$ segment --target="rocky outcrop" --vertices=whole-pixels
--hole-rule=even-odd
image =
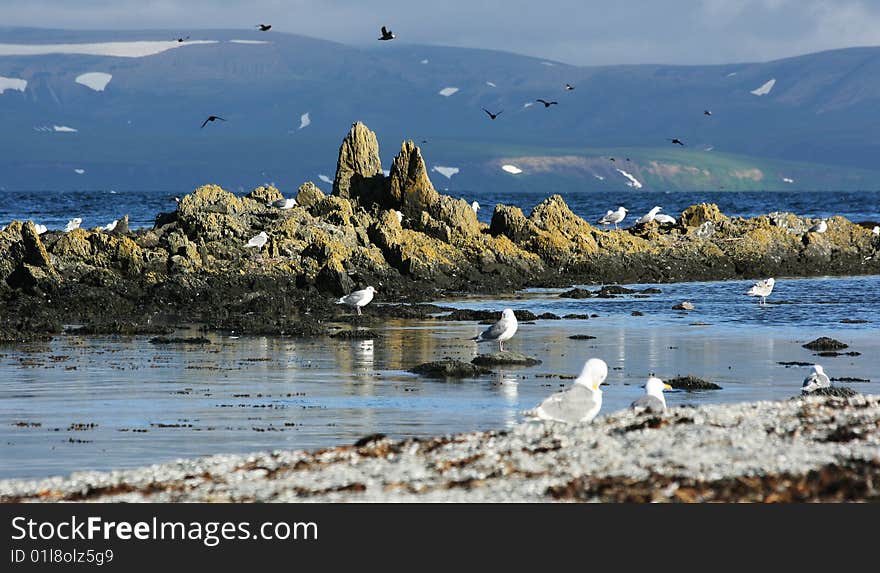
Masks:
[[[250,332],[318,332],[301,326],[339,312],[332,299],[368,284],[377,287],[384,301],[434,298],[448,291],[485,292],[509,291],[529,286],[566,286],[592,283],[681,281],[788,275],[880,273],[880,243],[868,229],[840,217],[830,217],[825,234],[806,232],[815,221],[784,212],[746,219],[726,217],[714,204],[695,205],[682,211],[679,224],[659,226],[655,223],[617,230],[599,230],[573,212],[557,194],[536,205],[527,217],[519,207],[496,205],[489,227],[480,224],[468,202],[439,194],[432,184],[419,148],[412,141],[404,142],[387,179],[382,174],[376,137],[364,124],[355,124],[342,143],[333,194],[326,195],[310,181],[297,189],[297,206],[282,211],[267,204],[283,195],[273,186],[260,186],[243,198],[212,184],[200,187],[181,199],[175,212],[160,214],[152,228],[130,232],[125,217],[112,232],[82,229],[37,235],[32,223],[13,222],[0,232],[0,315],[14,313],[23,299],[53,319],[99,321],[109,312],[137,317],[160,313]],[[269,239],[261,249],[246,248],[247,240],[264,231]],[[610,289],[577,295],[614,296]],[[47,292],[60,304],[46,306]]]
[[[354,124],[340,147],[332,193],[342,198],[352,200],[355,204],[369,205],[384,200],[386,183],[381,164],[377,136],[360,121]]]

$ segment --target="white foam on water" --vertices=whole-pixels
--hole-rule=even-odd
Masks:
[[[431,168],[433,172],[436,172],[444,176],[448,179],[455,175],[459,173],[460,169],[457,167],[435,166]]]
[[[112,79],[112,74],[101,72],[89,72],[79,75],[75,80],[76,83],[86,86],[95,91],[104,91],[106,87]]]
[[[164,41],[113,42],[97,43],[61,44],[0,44],[0,56],[30,56],[56,54],[72,54],[136,58],[154,55],[170,50],[187,46],[219,43],[215,40],[211,40],[180,42],[176,40]]]
[[[756,89],[751,91],[750,93],[757,96],[761,96],[769,94],[775,86],[776,81],[775,77],[766,82],[760,87]]]
[[[230,43],[239,44],[252,45],[256,45],[271,44],[271,42],[267,41],[253,40],[233,39],[228,41]]]
[[[28,84],[27,80],[16,78],[12,78],[0,76],[0,94],[3,94],[7,90],[14,90],[24,92]]]
[[[445,87],[438,92],[439,95],[446,97],[452,96],[453,95],[459,91],[459,88],[455,87]]]
[[[501,166],[502,170],[508,173],[515,174],[519,174],[523,172],[522,169],[521,169],[514,165],[510,164],[505,164]]]

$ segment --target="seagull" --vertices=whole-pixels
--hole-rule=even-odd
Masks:
[[[362,315],[361,307],[366,306],[373,298],[376,290],[373,286],[369,286],[364,289],[353,292],[336,300],[336,304],[344,304],[355,307],[358,315]]]
[[[871,232],[875,236],[880,236],[880,226],[874,226]]]
[[[207,124],[209,122],[213,122],[217,120],[226,121],[224,118],[217,116],[211,115],[205,120],[201,126],[201,128],[204,128]]]
[[[536,99],[536,102],[542,103],[545,107],[545,108],[549,108],[552,105],[558,105],[557,101],[548,101],[541,99]]]
[[[105,227],[99,229],[103,231],[110,232],[111,232],[115,229],[118,224],[118,220],[114,220]]]
[[[674,224],[678,221],[675,218],[665,214],[655,214],[654,220],[661,224]]]
[[[398,221],[398,223],[402,223],[403,217],[403,215],[401,211],[395,210],[392,209],[392,210],[396,217]]]
[[[178,37],[177,40],[178,43],[181,43],[190,38],[190,36],[186,36],[185,38],[183,37]]]
[[[260,24],[255,27],[257,27],[262,31],[264,32],[270,30],[272,27],[272,25]]]
[[[268,242],[268,236],[265,231],[261,231],[259,234],[251,238],[245,246],[247,248],[252,248],[254,247],[260,249]]]
[[[485,113],[488,114],[491,119],[494,120],[504,111],[502,110],[493,114],[493,113],[484,108],[482,108]]]
[[[540,420],[550,420],[570,423],[589,422],[595,418],[601,408],[602,402],[602,392],[600,386],[607,376],[608,370],[607,364],[603,360],[596,358],[591,358],[586,362],[580,375],[575,381],[572,387],[560,392],[553,394],[547,398],[534,410],[525,413]]]
[[[809,228],[807,232],[810,233],[814,232],[821,234],[827,231],[828,226],[825,220],[821,219],[818,223]]]
[[[674,144],[679,144],[677,145],[683,146],[685,145],[680,139],[676,138],[671,138],[667,140],[671,141]]]
[[[618,228],[618,224],[624,220],[626,216],[627,209],[621,206],[615,211],[610,210],[597,222],[603,225],[614,224],[616,229]]]
[[[277,208],[281,210],[288,210],[292,208],[297,205],[295,198],[283,198],[278,200],[277,200],[270,203],[270,206]]]
[[[758,282],[753,285],[746,294],[749,296],[761,297],[760,305],[764,305],[766,297],[770,295],[775,285],[775,278],[769,278]]]
[[[480,205],[477,201],[473,201],[471,204],[471,208],[472,208],[475,214],[479,211],[480,207]]]
[[[566,83],[564,87],[564,90],[567,91],[572,91],[576,88],[570,84]]]
[[[631,403],[630,408],[638,412],[661,413],[665,412],[667,408],[663,390],[671,390],[672,386],[663,382],[661,379],[651,376],[647,381],[643,387],[646,390],[644,395]]]
[[[637,219],[636,224],[644,224],[649,222],[655,220],[658,213],[662,208],[658,206],[654,206],[648,213]]]
[[[712,116],[712,112],[709,110],[704,110],[703,114],[706,116]]]
[[[508,308],[503,310],[501,319],[473,339],[478,342],[491,341],[498,341],[500,350],[503,353],[503,342],[508,340],[513,337],[516,332],[518,327],[518,323],[513,310]]]
[[[812,366],[812,371],[804,380],[802,386],[802,394],[807,394],[822,388],[827,388],[831,386],[831,382],[829,378],[825,373],[823,367],[820,365],[816,364]]]
[[[609,161],[614,162],[616,162],[616,159],[614,157],[610,157],[609,160]]]
[[[41,224],[36,224],[34,225],[37,235],[41,235],[47,232],[49,230],[48,229],[45,225]]]
[[[382,26],[381,31],[381,37],[377,40],[384,41],[396,39],[396,35],[391,31],[387,30],[386,26]]]
[[[79,228],[82,222],[82,218],[77,217],[70,220],[66,225],[63,232],[70,232],[74,230]]]

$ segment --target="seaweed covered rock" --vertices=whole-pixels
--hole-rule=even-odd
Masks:
[[[326,196],[313,182],[309,181],[302,184],[299,188],[296,197],[296,201],[298,205],[308,208],[320,203]]]
[[[472,359],[471,363],[480,366],[501,366],[505,365],[526,366],[533,366],[541,364],[542,361],[520,353],[505,351],[507,352],[498,352],[487,354],[482,354]]]
[[[281,192],[275,187],[269,184],[265,185],[259,186],[246,195],[246,197],[264,204],[268,204],[284,198]]]
[[[688,390],[686,391],[703,390],[717,390],[722,389],[722,387],[712,382],[694,376],[675,377],[664,381],[675,389]]]
[[[409,370],[409,372],[432,378],[468,378],[477,377],[494,373],[488,368],[446,357],[442,360],[421,364]]]
[[[721,212],[719,208],[716,204],[711,204],[703,203],[696,205],[690,206],[682,212],[681,218],[682,224],[688,227],[699,227],[705,223],[710,222],[717,226],[728,220]]]
[[[848,348],[848,345],[835,339],[828,337],[821,337],[802,345],[803,348],[816,351],[834,351]]]

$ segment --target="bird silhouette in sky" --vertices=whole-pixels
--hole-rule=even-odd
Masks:
[[[263,32],[270,30],[272,27],[272,25],[260,24],[256,26],[261,30],[259,31],[265,31]]]
[[[712,116],[712,112],[709,110],[704,110],[704,112],[703,112],[705,116]]]
[[[672,142],[673,144],[677,144],[681,146],[683,146],[685,145],[680,139],[676,138],[669,138],[668,140]]]
[[[564,87],[564,90],[568,91],[572,91],[576,88],[570,84],[566,83]]]
[[[485,113],[488,114],[491,119],[494,120],[504,111],[502,110],[496,113],[489,112],[486,108],[482,108]]]
[[[212,115],[205,120],[201,126],[201,128],[204,128],[209,122],[213,122],[217,120],[226,121],[224,118],[218,116]]]
[[[178,37],[177,40],[178,43],[181,43],[190,38],[190,36],[186,36],[185,38],[183,37]]]
[[[382,26],[381,31],[381,37],[377,40],[384,41],[391,40],[396,38],[392,31],[387,30],[386,26]]]
[[[536,102],[542,103],[545,107],[545,108],[549,108],[552,105],[558,105],[557,101],[548,101],[541,99],[536,99]]]

